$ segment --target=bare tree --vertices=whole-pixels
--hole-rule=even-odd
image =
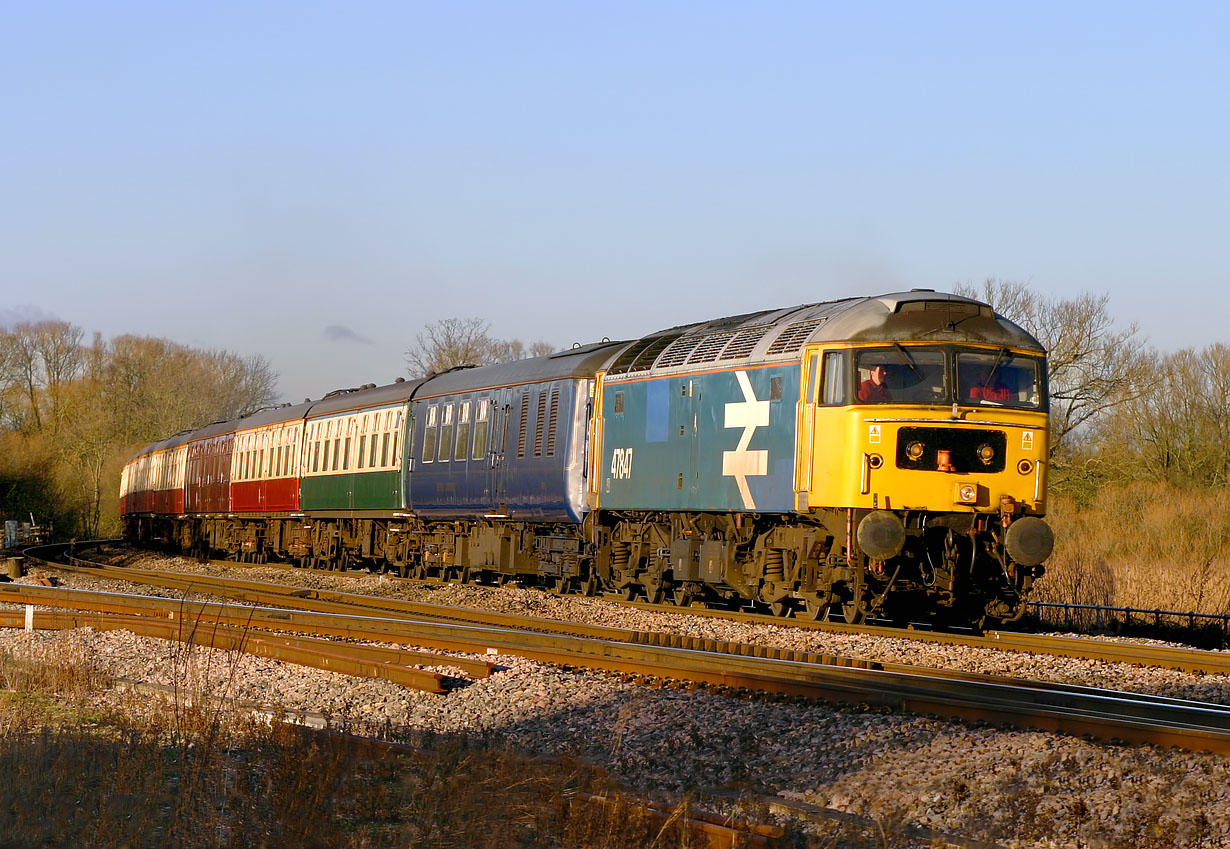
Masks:
[[[0,337],[0,389],[6,397],[6,410],[13,425],[24,431],[39,432],[49,425],[53,430],[59,426],[59,410],[61,394],[65,385],[79,375],[82,365],[82,330],[66,321],[44,321],[36,323],[19,323]]]
[[[454,367],[468,365],[478,366],[545,355],[554,352],[554,346],[544,341],[534,342],[527,348],[520,339],[502,340],[490,336],[490,324],[479,318],[459,318],[455,317],[428,323],[416,337],[416,341],[405,352],[408,374],[412,377],[422,377],[442,372]]]
[[[181,346],[164,339],[121,335],[113,342],[107,360],[106,384],[109,389],[110,406],[117,420],[124,423],[129,440],[133,442],[149,441],[185,428],[201,426],[214,420],[238,418],[276,400],[276,376],[266,360],[258,356],[244,358],[226,351],[202,351]]]
[[[982,299],[993,306],[996,311],[1022,326],[1037,338],[1048,350],[1048,376],[1051,404],[1050,448],[1053,459],[1072,453],[1068,441],[1073,432],[1095,421],[1098,417],[1136,397],[1141,390],[1141,378],[1147,357],[1135,323],[1123,329],[1116,328],[1107,308],[1110,296],[1085,293],[1069,299],[1048,298],[1032,291],[1026,282],[989,279],[979,288],[959,284],[954,290],[959,294]]]
[[[1230,347],[1219,343],[1200,350],[1185,349],[1166,355],[1156,354],[1140,380],[1138,390],[1116,415],[1102,422],[1095,436],[1112,474],[1120,480],[1161,480],[1180,488],[1230,486],[1230,455],[1225,448],[1230,442]]]

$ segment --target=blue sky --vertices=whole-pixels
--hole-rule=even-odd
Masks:
[[[971,3],[395,2],[32,3],[0,0],[0,321],[46,314],[110,336],[131,332],[268,358],[288,400],[400,375],[406,348],[426,322],[459,315],[487,319],[495,335],[556,343],[630,337],[685,321],[844,296],[1001,279],[1027,280],[1043,294],[1109,293],[1111,313],[1163,350],[1228,340],[1223,318],[1230,310],[1230,3]]]

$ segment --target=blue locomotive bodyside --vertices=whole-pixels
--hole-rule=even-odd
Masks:
[[[732,511],[783,513],[793,511],[796,432],[796,403],[799,396],[800,366],[783,363],[767,366],[629,380],[607,378],[604,382],[602,455],[599,466],[599,505],[604,509]]]

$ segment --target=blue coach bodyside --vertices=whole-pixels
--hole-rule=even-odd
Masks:
[[[412,404],[408,503],[415,514],[426,519],[500,518],[579,522],[585,515],[588,433],[594,375],[622,343],[607,342],[565,351],[554,355],[477,368],[454,370],[431,378],[421,387]]]

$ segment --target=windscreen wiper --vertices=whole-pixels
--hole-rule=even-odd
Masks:
[[[913,359],[905,348],[899,343],[893,343],[903,360],[919,380],[923,380],[923,376],[917,367]]]

